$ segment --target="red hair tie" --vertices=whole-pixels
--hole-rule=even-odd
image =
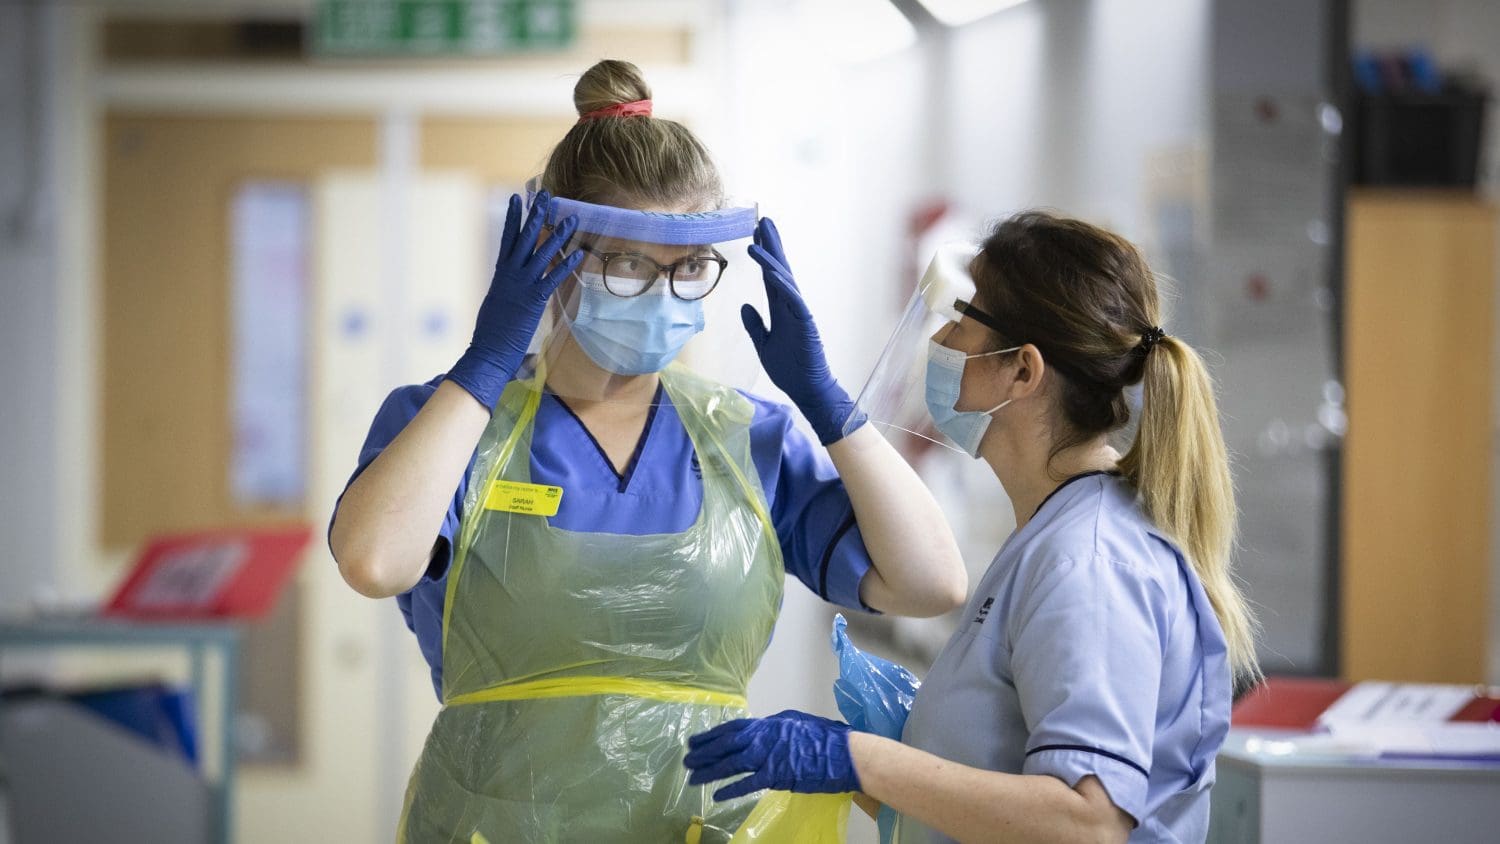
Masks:
[[[588,112],[580,116],[579,122],[612,117],[626,117],[641,116],[650,117],[652,113],[652,100],[648,99],[616,104]]]

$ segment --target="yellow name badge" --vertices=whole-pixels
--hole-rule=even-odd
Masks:
[[[558,512],[563,491],[561,487],[499,480],[494,480],[487,491],[484,507],[489,510],[531,515],[554,516]]]

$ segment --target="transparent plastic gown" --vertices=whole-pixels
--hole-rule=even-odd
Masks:
[[[448,585],[444,622],[443,706],[409,782],[398,840],[409,842],[559,842],[566,841],[723,842],[842,841],[850,796],[767,794],[758,810],[756,795],[718,804],[710,787],[689,787],[683,761],[687,738],[726,720],[748,716],[744,690],[768,643],[781,603],[784,576],[781,552],[750,453],[749,428],[753,407],[741,394],[673,365],[661,374],[663,385],[691,439],[703,471],[703,505],[697,520],[683,533],[630,536],[562,531],[528,508],[545,509],[546,492],[530,485],[530,438],[544,374],[513,382],[506,390],[480,443]]]

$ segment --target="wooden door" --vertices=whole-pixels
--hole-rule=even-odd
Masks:
[[[1346,327],[1346,383],[1350,418],[1345,457],[1342,533],[1341,626],[1343,672],[1348,679],[1472,683],[1484,681],[1489,630],[1491,484],[1493,441],[1493,308],[1496,277],[1496,210],[1470,196],[1376,192],[1354,194],[1349,204]]]
[[[308,183],[328,167],[373,168],[376,151],[375,125],[369,119],[225,118],[117,114],[108,116],[105,125],[102,280],[102,482],[99,492],[101,543],[106,548],[135,545],[151,533],[301,518],[302,508],[242,508],[231,500],[227,470],[232,442],[228,409],[231,373],[229,282],[230,203],[237,189],[251,179]]]

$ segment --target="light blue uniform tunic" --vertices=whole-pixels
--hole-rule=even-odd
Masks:
[[[1200,582],[1179,551],[1154,528],[1137,503],[1132,486],[1114,475],[1099,473],[1077,477],[1058,489],[1002,548],[973,593],[963,623],[937,659],[917,695],[902,738],[906,744],[968,766],[1009,773],[1051,775],[1074,787],[1086,775],[1096,776],[1115,804],[1138,821],[1130,842],[1202,842],[1206,836],[1215,757],[1229,726],[1231,683],[1224,636]],[[896,839],[901,842],[951,841],[903,816]]]

